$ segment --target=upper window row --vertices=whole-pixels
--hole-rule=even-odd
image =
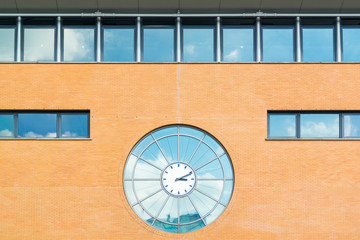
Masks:
[[[50,112],[38,111],[34,112],[30,111],[22,111],[16,112],[12,111],[10,112],[0,112],[0,138],[89,138],[89,112]]]
[[[153,62],[172,62],[176,61],[191,62],[210,62],[214,61],[233,62],[250,62],[254,61],[273,62],[292,62],[296,61],[311,62],[354,61],[360,61],[360,20],[352,21],[344,20],[342,24],[336,24],[335,18],[331,19],[306,19],[300,24],[296,23],[295,18],[289,19],[262,19],[257,22],[255,18],[251,19],[230,19],[222,18],[217,25],[215,19],[182,19],[182,23],[177,25],[175,19],[150,19],[144,18],[137,24],[135,19],[108,19],[104,18],[96,22],[96,18],[68,20],[64,18],[62,22],[47,18],[24,18],[16,23],[16,19],[0,18],[0,61],[23,61],[27,62],[48,61],[83,62],[99,61],[114,62],[130,62],[134,61]]]
[[[282,112],[268,112],[268,138],[274,138],[276,139],[281,138],[360,138],[360,112],[301,112],[289,112],[286,111]]]

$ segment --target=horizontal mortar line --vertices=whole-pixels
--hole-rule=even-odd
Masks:
[[[330,188],[329,189],[333,188],[334,189],[338,188],[353,189],[360,189],[360,186],[312,186],[314,187],[308,186],[287,186],[267,186],[243,187],[236,186],[233,188],[240,189],[262,189],[260,188],[269,189],[326,189]]]
[[[213,117],[183,117],[182,119],[186,120],[189,119],[224,119],[237,120],[241,119],[246,120],[255,120],[253,119],[263,120],[267,118],[265,117],[261,117],[245,118],[239,117],[231,118]],[[120,117],[115,116],[111,117],[92,117],[92,119],[169,119],[172,117]],[[278,140],[277,138],[276,140]]]

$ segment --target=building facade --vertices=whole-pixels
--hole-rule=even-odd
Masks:
[[[319,5],[309,1],[191,1],[104,1],[5,1],[0,16],[0,185],[0,239],[358,239],[360,235],[360,177],[359,173],[360,105],[356,96],[360,85],[360,4],[353,1],[319,1]],[[181,165],[184,170],[170,173]]]

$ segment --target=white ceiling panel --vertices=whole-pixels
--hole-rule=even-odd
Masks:
[[[98,9],[97,0],[57,0],[58,6],[58,11],[61,12],[94,12]],[[30,0],[32,1],[34,0]]]
[[[138,13],[139,7],[138,0],[98,0],[99,9],[101,12],[108,13],[106,12],[115,13]]]
[[[343,1],[341,0],[317,0],[319,1],[311,0],[303,0],[302,3],[300,11],[302,13],[322,13],[326,12],[331,13],[336,13],[340,12],[340,9]]]
[[[236,0],[221,0],[220,11],[222,13],[238,13],[249,12],[253,13],[258,11],[260,8],[260,6],[261,0],[240,0],[242,1]]]
[[[263,0],[260,7],[261,11],[266,12],[273,12],[278,13],[276,12],[281,12],[298,13],[300,10],[301,4],[303,0]]]
[[[176,13],[179,7],[179,1],[177,0],[151,0],[153,1],[145,0],[139,0],[139,12],[142,13],[151,13],[149,12],[156,13],[160,13],[165,12],[172,13]]]
[[[19,12],[32,12],[36,11],[43,12],[57,12],[58,10],[56,0],[33,0],[31,1],[27,0],[16,0]]]
[[[212,13],[219,13],[220,1],[221,0],[180,0],[180,9],[181,13],[205,13],[203,12]]]

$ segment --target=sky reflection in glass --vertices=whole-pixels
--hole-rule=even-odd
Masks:
[[[64,61],[72,61],[77,62],[90,61],[94,61],[95,59],[94,39],[95,29],[91,28],[64,28]]]
[[[175,60],[174,53],[174,38],[175,28],[155,28],[145,27],[143,30],[143,62],[171,62]]]
[[[210,62],[214,61],[214,28],[209,28],[183,27],[183,62]]]
[[[88,137],[88,115],[86,114],[62,114],[61,119],[61,131],[62,137],[67,137],[71,138],[84,137],[84,138]]]
[[[110,61],[129,62],[135,60],[135,29],[133,28],[109,28],[103,28],[103,38],[104,36],[103,45],[103,61]]]
[[[343,131],[344,137],[351,137],[356,138],[360,137],[360,114],[343,114]]]
[[[54,61],[55,49],[55,28],[24,28],[24,61]]]
[[[244,28],[233,28],[227,27],[222,29],[223,39],[223,61],[226,62],[254,61],[254,30],[252,27]]]
[[[15,29],[13,28],[0,28],[0,61],[14,61],[15,47]]]
[[[263,61],[266,62],[290,62],[294,61],[294,27],[284,27],[280,28],[268,27],[263,27],[262,31],[262,35]]]
[[[1,114],[0,117],[0,137],[13,137],[14,135],[14,119],[13,115]]]
[[[302,31],[303,57],[303,62],[321,62],[334,61],[334,31],[333,27],[327,27],[303,27]]]
[[[55,138],[56,136],[56,121],[57,115],[55,114],[31,114],[25,113],[23,114],[18,114],[18,133],[19,137],[32,138]]]
[[[358,27],[345,27],[342,29],[342,33],[343,53],[343,61],[360,61],[360,28]]]
[[[339,114],[300,114],[300,137],[305,138],[339,138]]]
[[[268,125],[269,131],[269,137],[296,137],[296,115],[294,114],[269,114],[269,127]]]

